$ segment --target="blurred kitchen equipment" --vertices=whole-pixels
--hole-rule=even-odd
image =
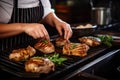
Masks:
[[[115,23],[119,23],[120,21],[120,0],[110,0],[112,1],[111,4],[111,12],[112,22]]]
[[[92,9],[91,18],[93,23],[99,25],[106,25],[110,23],[111,19],[111,14],[110,16],[111,12],[109,7],[93,7]]]
[[[86,24],[72,24],[71,26],[72,26],[71,28],[72,28],[73,31],[73,37],[76,37],[77,38],[77,37],[88,36],[94,33],[96,30],[97,29],[97,25],[93,25],[93,24],[86,23]],[[83,27],[78,28],[79,26],[83,26]],[[88,25],[88,27],[85,27],[86,26]],[[91,25],[91,27],[89,27]],[[83,28],[84,27],[84,28]]]

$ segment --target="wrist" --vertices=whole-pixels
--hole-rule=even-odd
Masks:
[[[16,23],[20,26],[18,26],[19,30],[22,30],[20,31],[25,32],[27,25],[26,23]]]
[[[53,22],[53,25],[56,26],[60,23],[64,22],[60,19],[59,18],[55,18]]]

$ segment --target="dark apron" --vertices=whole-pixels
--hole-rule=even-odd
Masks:
[[[14,7],[11,19],[9,22],[10,23],[37,23],[41,20],[44,13],[42,12],[44,12],[43,7],[41,1],[42,0],[39,0],[39,4],[41,4],[37,7],[29,8],[22,8],[24,9],[20,8],[21,9],[17,8],[17,4],[15,3],[18,3],[17,0],[14,0]],[[14,36],[0,40],[0,50],[4,50],[8,48],[12,48],[13,47],[24,43],[24,42],[32,40],[33,38],[24,33],[21,34],[16,36]]]

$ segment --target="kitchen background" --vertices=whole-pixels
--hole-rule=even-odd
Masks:
[[[90,77],[87,79],[83,79],[85,80],[120,80],[120,58],[120,54],[119,44],[116,42],[115,46],[109,48],[102,46],[97,47],[92,49],[87,57],[82,59],[80,58],[74,57],[70,57],[71,60],[69,60],[66,62],[65,62],[63,66],[58,66],[55,72],[56,73],[51,73],[47,75],[43,75],[45,74],[39,76],[39,74],[28,74],[28,75],[22,71],[24,69],[20,62],[18,64],[10,62],[6,57],[9,51],[2,52],[6,54],[1,54],[0,57],[0,65],[1,69],[2,69],[0,73],[2,73],[0,77],[5,79],[5,80],[9,78],[9,80],[28,80],[28,79],[21,79],[21,77],[25,76],[26,77],[32,77],[30,76],[36,77],[36,76],[40,78],[36,79],[29,79],[30,80],[41,80],[42,76],[44,80],[82,80],[84,80],[79,77],[83,76],[84,77]],[[91,23],[92,21],[92,11],[93,7],[99,7],[110,8],[110,13],[109,17],[111,18],[109,23],[119,23],[117,26],[111,25],[116,28],[111,28],[103,30],[103,32],[107,32],[109,30],[113,31],[116,36],[120,31],[120,0],[119,1],[117,0],[82,0],[50,0],[52,5],[52,7],[57,15],[59,17],[63,20],[71,24],[82,23]],[[51,34],[54,34],[54,31],[56,30],[52,30]],[[83,72],[81,75],[78,73],[82,72],[83,70]],[[72,77],[74,78],[72,79],[68,79]],[[77,79],[73,79],[76,77],[77,77]],[[53,78],[54,79],[49,79],[49,78]],[[10,74],[6,73],[9,72]],[[20,68],[20,69],[17,68],[21,67]],[[6,77],[3,76],[6,75]],[[30,44],[29,42],[26,43],[28,43]],[[102,79],[105,78],[107,79]],[[53,29],[52,27],[51,29]],[[110,34],[112,34],[111,32]],[[17,74],[17,78],[16,76]],[[15,75],[12,75],[13,74]],[[20,76],[20,79],[19,78]]]
[[[100,28],[105,27],[109,27],[109,25],[113,27],[113,26],[115,23],[115,25],[120,23],[120,1],[116,0],[50,0],[51,4],[52,4],[52,8],[54,9],[57,16],[63,20],[69,23],[70,24],[82,24],[91,23],[91,24],[100,26]],[[55,31],[57,30],[55,30],[51,32],[51,27],[50,30],[48,26],[48,31],[50,35],[57,34],[59,34]],[[120,30],[119,26],[118,28],[114,27],[114,31],[119,32]],[[94,11],[93,8],[98,8],[98,10]],[[113,30],[113,28],[112,29],[110,28],[109,30]]]
[[[120,15],[120,1],[116,0],[51,0],[52,8],[54,8],[56,13],[58,16],[59,17],[65,21],[69,23],[82,23],[91,22],[92,20],[92,8],[95,7],[99,7],[110,8],[110,13],[109,17],[111,17],[110,23],[111,22],[119,22],[120,18],[119,13]]]

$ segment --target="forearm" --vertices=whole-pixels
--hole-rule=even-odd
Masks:
[[[62,20],[58,18],[55,14],[51,12],[52,13],[50,13],[43,19],[43,23],[44,22],[54,27],[55,27],[58,22],[62,22]]]
[[[22,29],[22,28],[24,24],[18,23],[14,23],[10,24],[0,24],[0,38],[4,38],[15,35],[19,34],[25,31]]]
[[[11,24],[0,24],[0,38],[3,38],[11,36],[20,34],[21,33],[25,33],[30,36],[31,36],[36,39],[42,37],[40,38],[44,37],[48,39],[49,39],[49,36],[47,30],[45,29],[43,24],[33,23],[13,23]]]
[[[18,33],[23,32],[22,28],[23,24],[19,23],[13,23],[11,24],[0,24],[0,33],[4,33],[13,32],[20,32]]]
[[[18,32],[14,31],[16,32],[10,32],[4,33],[0,33],[0,38],[4,38],[16,35],[21,33],[22,32]]]

